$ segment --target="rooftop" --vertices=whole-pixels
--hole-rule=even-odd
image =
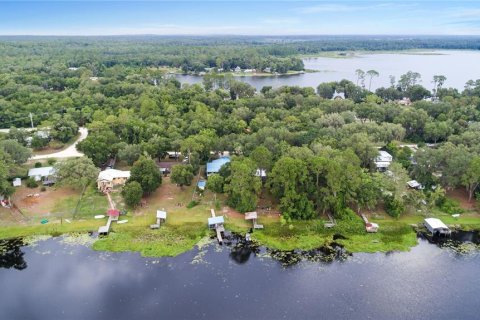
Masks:
[[[448,228],[440,219],[434,218],[428,218],[424,220],[432,229],[448,229]]]
[[[206,170],[207,174],[219,172],[220,168],[227,163],[230,162],[230,157],[226,156],[220,158],[207,163],[207,168]]]
[[[107,169],[105,170],[100,172],[97,180],[104,180],[111,181],[116,178],[127,178],[127,180],[130,176],[130,171],[125,171],[113,169]]]
[[[161,219],[166,219],[167,214],[166,211],[161,210],[157,210],[156,217],[156,218]]]
[[[47,177],[54,174],[55,172],[54,168],[52,167],[41,167],[39,168],[35,168],[29,169],[28,174],[29,177],[36,177],[38,176],[43,177]]]
[[[208,225],[210,226],[218,224],[223,224],[224,222],[224,217],[222,216],[215,216],[217,217],[212,217],[208,218]]]

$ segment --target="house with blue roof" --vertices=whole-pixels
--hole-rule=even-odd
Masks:
[[[207,163],[206,168],[206,173],[207,177],[211,175],[211,174],[218,173],[223,165],[230,162],[230,157],[226,156],[220,158]]]

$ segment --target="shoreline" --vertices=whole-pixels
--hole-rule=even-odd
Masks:
[[[251,236],[253,241],[260,246],[283,252],[316,250],[334,245],[339,245],[349,253],[369,253],[399,251],[408,251],[418,244],[418,234],[424,228],[420,223],[410,224],[406,221],[382,221],[379,233],[371,233],[361,232],[341,223],[333,229],[321,229],[322,220],[317,220],[307,231],[304,224],[298,220],[286,226],[276,222],[267,223],[265,230],[252,232]],[[173,257],[189,251],[205,242],[205,238],[210,238],[214,235],[206,227],[199,223],[168,224],[157,230],[152,231],[146,226],[134,221],[132,225],[115,225],[108,236],[100,238],[92,238],[91,248],[96,251],[117,252],[138,252],[145,257]],[[49,225],[30,226],[15,226],[3,227],[0,233],[0,240],[6,240],[18,238],[41,237],[48,236],[93,235],[102,221],[81,220],[66,224],[53,223]],[[226,228],[228,232],[243,236],[250,229],[234,221],[229,221]],[[458,231],[480,231],[480,223],[454,223],[451,230]]]

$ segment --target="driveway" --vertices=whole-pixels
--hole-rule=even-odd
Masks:
[[[84,155],[83,153],[79,152],[76,148],[77,144],[88,136],[88,129],[83,127],[81,127],[80,129],[79,127],[80,136],[74,143],[65,149],[61,151],[54,153],[41,155],[37,155],[30,158],[30,160],[38,160],[52,158],[64,158],[79,157],[83,157]]]

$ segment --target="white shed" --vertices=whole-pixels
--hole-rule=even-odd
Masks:
[[[451,232],[449,228],[439,219],[435,218],[428,218],[424,220],[424,224],[427,229],[433,234],[431,235],[449,235]]]
[[[18,187],[22,185],[21,178],[15,178],[13,181],[13,185],[14,187]]]

